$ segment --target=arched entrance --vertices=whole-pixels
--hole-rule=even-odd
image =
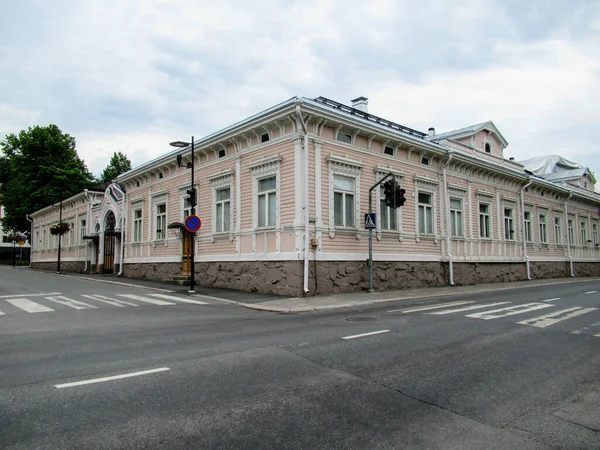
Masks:
[[[116,221],[115,214],[109,210],[105,217],[104,228],[104,232],[103,273],[112,273],[114,270],[116,232],[115,234]]]

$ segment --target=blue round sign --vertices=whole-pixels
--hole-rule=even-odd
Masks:
[[[197,231],[201,228],[201,220],[198,216],[194,215],[190,215],[185,219],[184,224],[186,228],[189,232],[195,233]]]

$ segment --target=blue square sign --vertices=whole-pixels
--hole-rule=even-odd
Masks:
[[[365,213],[364,222],[364,228],[367,229],[375,229],[376,227],[376,213]]]

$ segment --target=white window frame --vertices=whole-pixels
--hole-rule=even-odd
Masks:
[[[504,239],[507,241],[515,241],[516,239],[515,231],[514,222],[515,209],[513,207],[503,206],[504,224]],[[511,212],[507,215],[507,211]]]
[[[435,202],[435,192],[432,192],[425,189],[421,189],[416,193],[417,205],[417,230],[420,235],[435,235],[435,220],[436,220],[434,208]],[[420,194],[429,195],[430,197],[430,203],[424,203],[420,201]],[[425,219],[423,224],[421,224],[421,209],[423,212],[422,217]],[[429,210],[430,220],[427,220]]]
[[[538,214],[539,239],[540,243],[544,244],[548,244],[547,225],[547,219],[548,215],[545,213],[541,214]]]
[[[586,246],[588,245],[587,238],[587,221],[585,220],[581,220],[580,223],[580,228],[581,244],[582,246]]]
[[[79,243],[82,244],[84,243],[84,237],[86,233],[87,227],[87,222],[86,218],[80,218],[78,224],[79,222]]]
[[[233,178],[234,174],[233,170],[227,170],[209,178],[211,184],[212,194],[212,234],[229,234],[231,238],[234,228],[234,193]],[[229,221],[229,229],[218,230],[217,226],[218,222],[217,219],[218,209],[217,204],[222,202],[217,201],[217,192],[223,189],[229,189],[230,194],[229,197],[229,213],[228,217]]]
[[[280,171],[281,156],[276,155],[260,162],[251,165],[250,168],[252,172],[252,188],[253,192],[252,196],[253,212],[253,226],[254,230],[259,230],[280,229],[280,212],[281,190],[280,184],[281,180]],[[259,191],[258,193],[259,184],[259,180],[266,179],[274,176],[276,180],[275,195],[276,200],[275,225],[264,227],[259,227],[258,205]],[[234,227],[233,220],[230,220],[230,227]],[[230,186],[230,192],[233,193],[234,191]],[[233,206],[230,213],[233,214]],[[216,204],[213,200],[213,206]],[[216,216],[213,213],[213,218]]]
[[[524,211],[523,216],[524,227],[525,241],[528,242],[533,242],[533,234],[532,219],[532,215],[531,211]]]
[[[554,224],[555,244],[558,245],[563,245],[562,232],[562,220],[561,216],[555,215],[554,218]]]
[[[574,224],[574,219],[569,219],[567,220],[568,234],[568,241],[571,246],[575,245],[575,241]]]
[[[592,223],[592,242],[594,246],[596,246],[600,244],[598,230],[598,223]]]
[[[464,202],[462,198],[450,197],[449,212],[450,210],[450,232],[452,237],[462,238],[465,236],[464,217]],[[460,209],[454,208],[452,206],[452,201],[458,201],[460,204]],[[460,235],[457,231],[459,223],[460,225]]]
[[[133,209],[132,224],[133,229],[132,230],[132,243],[139,243],[143,242],[143,208],[141,205]],[[140,217],[136,217],[136,212],[140,212]]]
[[[385,197],[383,193],[384,185],[387,181],[393,181],[393,178],[389,177],[384,182],[380,184],[377,190],[376,195],[377,206],[376,209],[378,220],[376,220],[377,232],[398,233],[401,231],[401,214],[402,206],[395,209],[388,206],[384,205]],[[395,180],[398,187],[402,187],[402,177],[399,175],[394,175]],[[388,173],[381,172],[377,172],[377,179],[380,180],[388,175]],[[393,216],[396,222],[396,227],[392,228],[390,223]]]
[[[356,232],[358,238],[360,235],[360,182],[361,168],[365,166],[360,162],[349,158],[332,155],[328,157],[329,169],[329,236],[333,239],[336,230],[350,230]],[[335,176],[343,176],[355,179],[354,206],[354,218],[355,222],[354,225],[348,223],[345,227],[335,226],[335,211],[334,184]]]
[[[480,239],[492,239],[493,236],[492,231],[492,221],[491,204],[489,203],[479,201],[478,206],[478,217],[479,235]],[[482,207],[486,207],[486,211],[482,213]]]

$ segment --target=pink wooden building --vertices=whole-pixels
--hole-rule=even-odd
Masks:
[[[406,192],[407,201],[402,208],[393,209],[384,205],[381,188],[374,189],[373,203],[377,227],[373,234],[374,289],[393,289],[556,277],[600,275],[599,218],[600,195],[594,192],[594,174],[561,158],[540,168],[540,162],[522,164],[503,157],[508,143],[492,121],[441,134],[421,132],[367,113],[367,98],[359,97],[350,107],[322,97],[314,99],[295,97],[195,142],[195,176],[198,199],[197,211],[204,224],[196,236],[196,280],[198,285],[294,295],[358,291],[368,287],[368,233],[362,224],[369,205],[369,188],[390,172]],[[104,192],[85,192],[66,200],[63,215],[75,228],[64,252],[65,267],[79,271],[113,272],[129,277],[168,280],[190,275],[191,235],[181,226],[190,209],[187,191],[190,187],[189,148],[173,150],[118,177]],[[30,215],[34,222],[32,259],[34,267],[52,267],[56,260],[56,245],[46,229],[58,220],[58,208],[54,205]],[[177,161],[178,153],[184,158],[181,167]]]

